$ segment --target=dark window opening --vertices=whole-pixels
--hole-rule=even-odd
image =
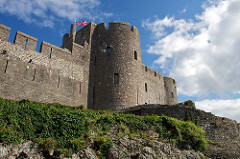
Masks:
[[[119,84],[119,73],[114,73],[114,84]]]
[[[173,84],[175,84],[176,83],[174,79],[173,80]]]
[[[96,56],[94,59],[94,67],[96,64]]]
[[[147,83],[145,83],[145,90],[147,93]]]
[[[7,51],[5,50],[3,50],[1,54],[5,55],[6,53],[7,55]]]
[[[93,102],[92,100],[93,106],[95,104],[94,100],[95,102],[95,86],[93,86]]]
[[[27,47],[28,39],[26,39],[25,46],[25,50]]]
[[[32,81],[36,80],[35,79],[36,73],[36,69],[34,69],[34,72]]]
[[[112,48],[108,46],[106,50],[107,56],[111,56],[112,50],[110,49]]]
[[[60,76],[58,76],[58,81],[57,86],[59,89],[60,83]]]
[[[156,70],[154,73],[154,76],[157,76]]]
[[[134,51],[134,59],[137,60],[137,53],[138,52]]]
[[[52,51],[52,47],[50,50],[50,57],[51,59]]]
[[[145,70],[147,73],[148,70],[147,66],[145,66]]]
[[[171,94],[172,98],[174,98],[174,93],[172,91]]]
[[[6,62],[6,64],[5,68],[4,73],[6,73],[9,61],[8,59]]]
[[[83,93],[82,92],[82,89],[81,82],[79,84],[79,94]]]

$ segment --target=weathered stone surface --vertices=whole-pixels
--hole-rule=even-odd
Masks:
[[[187,159],[185,158],[194,159],[202,159],[200,158],[205,156],[200,152],[197,152],[193,150],[181,150],[175,146],[171,144],[164,143],[156,140],[154,140],[150,142],[145,142],[142,140],[134,140],[126,136],[122,136],[124,137],[117,139],[116,137],[115,140],[115,144],[110,150],[109,155],[109,159],[123,159],[121,158],[128,159],[164,159],[169,158],[174,159]]]
[[[153,114],[160,115],[164,115],[176,118],[182,120],[186,119],[187,116],[191,115],[193,118],[206,133],[206,135],[210,142],[208,147],[204,154],[212,158],[240,158],[240,125],[236,121],[226,118],[216,116],[208,112],[205,112],[196,108],[194,102],[190,101],[185,101],[187,102],[180,103],[176,105],[168,106],[170,105],[145,105],[139,106],[125,110],[125,113],[132,113],[138,115],[149,115]]]
[[[120,137],[114,133],[116,131],[112,130],[112,133],[108,135],[112,138],[114,143],[113,147],[109,150],[108,157],[110,159],[164,159],[168,158],[175,159],[185,159],[187,158],[192,159],[192,158],[196,159],[200,159],[205,156],[200,152],[196,152],[193,150],[178,149],[175,145],[166,143],[156,140],[151,140],[151,142],[147,142],[141,139],[135,139],[131,138],[126,135]],[[58,154],[55,150],[52,154],[48,151],[44,150],[36,144],[30,141],[22,144],[16,145],[12,144],[8,146],[0,144],[0,153],[1,151],[0,158],[3,159],[8,159],[10,158],[14,159],[19,157],[37,159],[49,158],[54,159],[69,159],[69,157],[66,157],[62,154]],[[90,147],[88,147],[83,150],[77,154],[74,154],[70,157],[73,159],[99,159],[95,151]]]
[[[106,24],[98,24],[90,23],[76,32],[76,25],[71,25],[70,34],[64,34],[62,47],[58,47],[44,41],[41,44],[39,53],[36,50],[38,39],[27,34],[17,31],[15,38],[14,43],[8,42],[9,34],[11,29],[3,25],[0,25],[0,97],[15,100],[28,99],[42,102],[51,103],[55,102],[68,105],[83,105],[87,108],[96,109],[102,109],[121,110],[133,106],[145,104],[177,104],[177,98],[176,83],[172,78],[163,76],[163,75],[143,65],[141,61],[140,35],[136,27],[132,27],[127,23],[114,21],[109,23],[109,29],[106,28]]]

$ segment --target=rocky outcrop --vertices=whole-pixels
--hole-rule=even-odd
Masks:
[[[205,156],[200,152],[195,152],[194,150],[180,149],[175,146],[175,145],[155,140],[150,141],[152,142],[147,142],[143,140],[139,139],[132,139],[126,135],[121,137],[114,135],[110,135],[114,142],[113,147],[109,150],[108,157],[110,159],[164,159],[168,158],[175,159],[201,159]],[[8,146],[0,145],[0,159],[17,159],[21,158],[34,159],[43,159],[47,158],[54,159],[65,159],[69,158],[76,159],[99,159],[94,150],[89,147],[83,150],[77,154],[73,154],[70,158],[60,154],[55,151],[49,152],[45,150],[38,145],[30,141],[22,144],[16,145],[12,144]]]
[[[150,115],[154,114],[159,115],[164,115],[176,118],[182,120],[189,120],[197,124],[206,132],[206,136],[209,140],[209,145],[207,149],[204,153],[207,156],[213,158],[240,158],[240,125],[235,121],[227,118],[215,116],[214,114],[200,110],[195,108],[195,103],[191,101],[185,101],[187,102],[180,103],[176,105],[171,106],[167,105],[144,105],[131,108],[123,111],[126,113],[132,113],[138,115]]]
[[[180,149],[174,145],[172,144],[161,142],[162,141],[152,140],[151,142],[147,142],[143,140],[135,140],[131,139],[127,136],[124,136],[120,138],[115,138],[114,141],[116,143],[110,150],[109,155],[109,159],[160,159],[164,159],[168,158],[175,159],[200,159],[205,157],[201,152],[197,152],[193,150]]]

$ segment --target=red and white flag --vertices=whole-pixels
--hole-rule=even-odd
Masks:
[[[87,22],[85,21],[83,22],[82,20],[81,22],[75,21],[77,27],[78,26],[82,26],[87,25]]]

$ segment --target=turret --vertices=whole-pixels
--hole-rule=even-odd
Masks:
[[[71,41],[74,42],[75,42],[76,32],[76,25],[75,24],[71,24],[70,35]]]
[[[175,80],[169,77],[164,76],[164,84],[166,92],[166,101],[167,103],[165,104],[172,105],[176,104],[178,103],[177,99],[177,95],[176,84]]]
[[[105,24],[101,24],[97,25],[96,29],[96,33],[94,39],[96,44],[93,49],[96,56],[95,59],[95,71],[94,94],[93,100],[94,102],[94,109],[105,109],[120,110],[130,106],[135,106],[139,104],[139,103],[143,103],[143,99],[141,95],[143,90],[138,87],[142,87],[142,79],[140,65],[141,67],[141,60],[140,37],[138,32],[135,27],[130,28],[130,26],[128,23],[120,22],[110,22],[108,31],[105,27]]]

